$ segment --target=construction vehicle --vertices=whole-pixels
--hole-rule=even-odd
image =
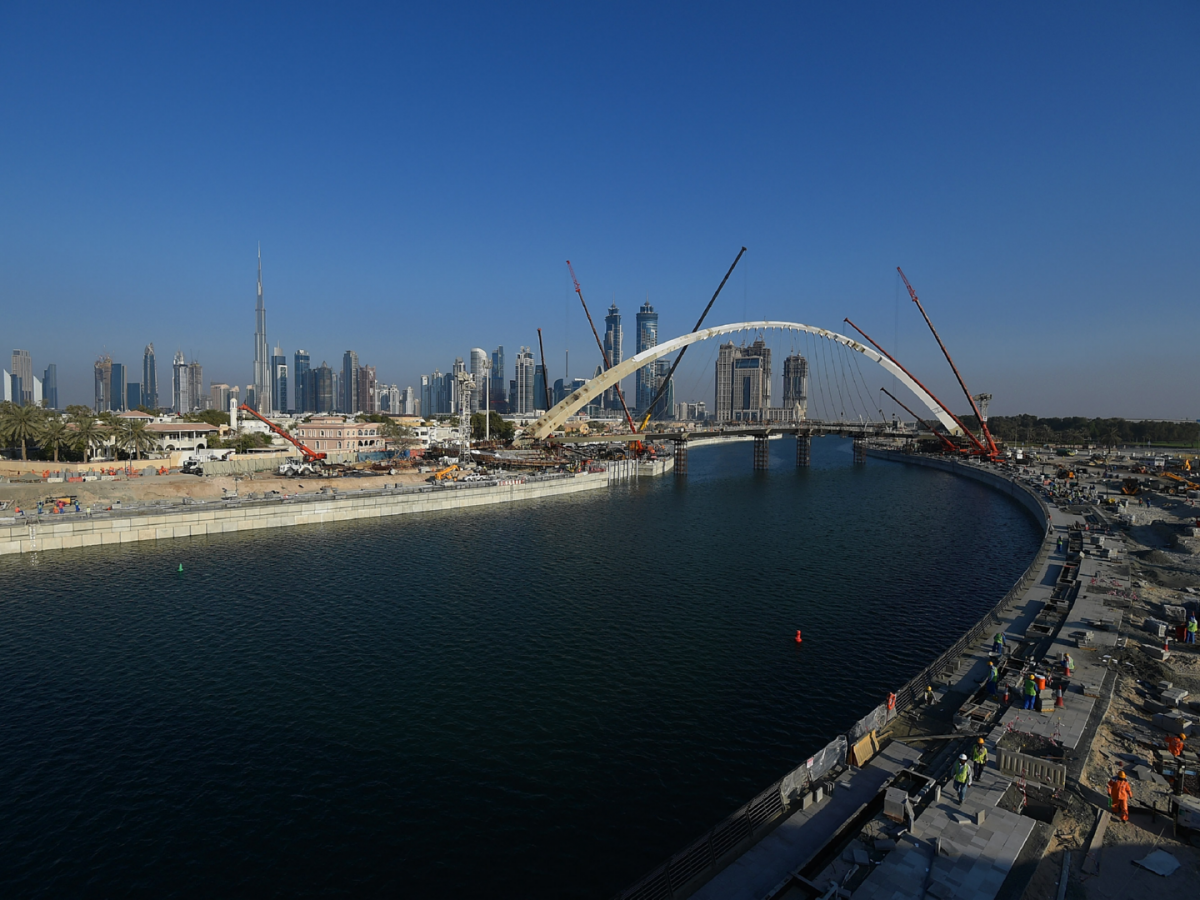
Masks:
[[[1135,478],[1125,478],[1122,484],[1121,490],[1122,494],[1129,496],[1136,496],[1140,491],[1140,484]]]
[[[453,464],[434,473],[426,480],[431,483],[438,483],[446,479],[453,480],[451,473],[459,469],[458,464]]]
[[[326,453],[313,451],[285,430],[277,426],[248,405],[243,404],[237,409],[249,413],[264,423],[270,430],[295,446],[301,452],[301,458],[285,460],[278,468],[278,475],[290,477],[340,474],[345,467],[328,463]]]
[[[1200,485],[1176,474],[1169,471],[1160,472],[1161,477],[1168,479],[1189,490],[1200,490]]]

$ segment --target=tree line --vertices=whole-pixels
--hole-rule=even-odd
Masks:
[[[96,414],[87,406],[71,405],[62,413],[6,402],[0,403],[0,439],[7,448],[20,450],[20,459],[50,459],[57,464],[61,456],[73,459],[79,457],[85,462],[89,461],[98,449],[111,444],[130,458],[140,459],[142,455],[158,448],[160,439],[146,428],[146,421],[121,419],[111,412]]]
[[[988,426],[994,437],[1007,442],[1061,443],[1066,444],[1112,446],[1127,444],[1167,444],[1187,446],[1200,446],[1200,422],[1134,421],[1121,418],[1043,417],[1023,414],[1015,416],[988,416]],[[973,416],[962,416],[963,423],[978,434],[978,420]]]

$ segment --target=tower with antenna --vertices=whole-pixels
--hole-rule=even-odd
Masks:
[[[258,247],[258,270],[256,316],[255,347],[253,379],[256,409],[260,414],[268,416],[273,414],[269,354],[266,330],[266,313],[264,304],[261,263],[261,245]]]

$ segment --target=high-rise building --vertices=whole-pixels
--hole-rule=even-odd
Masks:
[[[177,413],[185,413],[191,410],[190,398],[188,393],[189,387],[188,368],[183,351],[177,351],[174,356],[172,367],[172,408]],[[257,384],[255,387],[257,400]]]
[[[151,343],[146,346],[143,357],[142,392],[143,405],[151,409],[159,409],[159,403],[154,345]]]
[[[610,366],[616,366],[623,358],[623,333],[619,308],[614,301],[605,319],[605,326],[604,347]],[[614,386],[604,393],[604,407],[611,409],[619,408],[618,386]]]
[[[190,411],[201,410],[205,408],[207,397],[203,387],[204,383],[202,365],[197,361],[193,360],[188,366],[187,374],[188,380],[188,401],[190,405]]]
[[[43,381],[43,387],[44,397],[46,401],[45,406],[50,409],[58,409],[58,398],[57,383],[56,364],[48,364],[44,372]]]
[[[720,346],[716,366],[716,418],[719,423],[728,421],[755,422],[766,421],[770,404],[771,372],[771,352],[761,337],[748,346],[735,346],[732,341]]]
[[[357,394],[359,401],[359,407],[352,412],[361,412],[373,416],[378,410],[375,404],[376,388],[376,370],[374,366],[359,366],[357,373]]]
[[[231,395],[231,390],[229,385],[225,383],[210,383],[209,400],[209,404],[211,409],[223,411],[227,411],[229,407],[229,403]]]
[[[28,351],[13,349],[12,354],[12,377],[20,380],[19,395],[14,388],[14,403],[23,406],[33,405],[34,401],[34,381],[32,361]]]
[[[505,388],[505,354],[503,344],[491,353],[491,365],[487,383],[490,394],[490,408],[500,413],[508,412],[507,394]]]
[[[126,389],[126,409],[133,410],[142,405],[141,386],[140,382],[128,382]]]
[[[334,399],[335,395],[334,386],[334,372],[324,360],[321,366],[312,370],[315,404],[315,411],[319,413],[331,413],[335,410]]]
[[[253,377],[256,411],[265,416],[271,415],[273,411],[271,407],[271,389],[270,366],[266,327],[266,314],[263,294],[261,264],[261,246],[258,253],[258,271],[254,367]]]
[[[291,375],[291,380],[293,387],[292,408],[297,412],[305,412],[316,411],[309,408],[309,403],[306,393],[308,385],[307,373],[310,369],[310,356],[307,350],[297,349],[294,354],[294,363]]]
[[[533,400],[535,410],[545,408],[546,400],[546,388],[547,384],[544,366],[540,364],[536,364],[534,371]]]
[[[95,386],[95,392],[94,409],[97,414],[111,409],[111,379],[112,361],[109,355],[99,357],[94,366]]]
[[[533,355],[528,347],[522,347],[516,357],[514,368],[515,380],[514,412],[518,415],[531,415],[537,407],[534,398],[534,373],[535,365]]]
[[[657,346],[658,315],[647,300],[636,316],[637,333],[636,354]],[[635,374],[635,405],[639,412],[647,411],[653,399],[655,390],[656,368],[651,364],[639,368]]]
[[[110,402],[110,410],[117,412],[125,410],[127,383],[126,367],[122,364],[114,362],[111,367],[110,374],[110,390],[109,394]]]
[[[467,371],[465,363],[461,357],[456,357],[451,372],[444,377],[448,400],[448,413],[454,416],[463,412],[460,408],[461,402],[458,384],[458,375]]]
[[[661,396],[651,413],[652,418],[659,420],[666,420],[672,418],[674,411],[674,381],[673,376],[669,378],[670,362],[665,359],[659,359],[654,362],[653,366],[655,374],[650,398]]]
[[[358,372],[359,366],[357,354],[353,351],[347,350],[344,354],[340,380],[341,394],[341,412],[351,416],[360,411],[360,406]]]
[[[285,413],[289,410],[288,399],[288,368],[285,356],[281,348],[277,345],[271,359],[271,368],[272,406],[274,411],[278,413]]]
[[[470,372],[475,378],[475,387],[471,396],[471,412],[482,410],[485,404],[485,399],[486,379],[490,367],[488,354],[482,348],[472,348],[469,353],[470,363]]]
[[[785,357],[783,371],[783,408],[793,410],[795,418],[800,419],[805,418],[807,407],[807,372],[808,366],[806,358],[797,353]]]

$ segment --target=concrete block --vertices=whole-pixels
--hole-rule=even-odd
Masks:
[[[1175,708],[1180,707],[1189,694],[1189,691],[1181,688],[1171,688],[1162,692],[1162,699],[1163,703]]]
[[[1184,607],[1163,603],[1162,608],[1164,618],[1169,622],[1185,622],[1187,617],[1187,612]]]
[[[984,808],[980,808],[975,815],[975,824],[980,827],[984,826],[986,819],[986,811]]]
[[[1143,651],[1151,658],[1164,661],[1169,658],[1169,652],[1159,645],[1141,644]]]
[[[1189,734],[1193,723],[1188,719],[1184,718],[1180,713],[1166,713],[1164,714],[1156,714],[1152,721],[1154,726],[1169,733],[1182,733]]]
[[[1143,630],[1158,638],[1162,638],[1166,636],[1167,627],[1167,623],[1161,621],[1157,619],[1147,618],[1143,624]]]
[[[1162,691],[1169,690],[1173,688],[1173,682],[1164,680],[1157,682],[1157,690]]]
[[[866,850],[855,846],[852,851],[854,863],[860,866],[868,866],[870,863],[870,858]]]
[[[897,841],[890,839],[876,839],[874,842],[874,849],[878,851],[886,852],[897,848]]]
[[[1143,704],[1143,709],[1150,714],[1166,713],[1170,708],[1164,703],[1155,700],[1147,699]]]

